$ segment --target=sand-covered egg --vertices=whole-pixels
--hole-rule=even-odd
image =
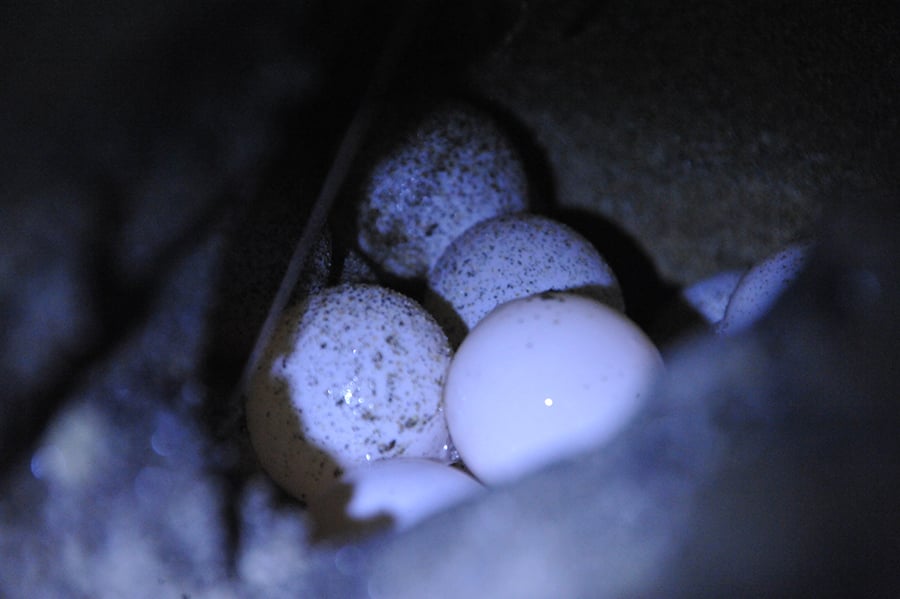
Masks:
[[[370,284],[349,284],[323,290],[285,312],[247,388],[246,418],[250,439],[262,466],[279,485],[296,497],[304,500],[326,488],[350,466],[398,456],[447,459],[449,438],[440,397],[451,354],[447,339],[437,323],[420,305],[398,292]]]
[[[545,217],[531,214],[516,214],[492,218],[473,226],[453,241],[428,274],[428,294],[424,303],[443,326],[454,344],[458,343],[467,332],[495,307],[508,301],[546,291],[572,291],[597,299],[619,310],[624,309],[622,295],[613,272],[591,243],[568,226]]]
[[[357,214],[358,244],[366,254],[389,273],[404,278],[423,277],[453,239],[477,222],[497,215],[522,211],[527,208],[527,184],[524,169],[512,144],[488,115],[472,107],[458,103],[448,103],[428,114],[381,157],[366,175]]]
[[[385,528],[403,530],[426,518],[482,491],[484,487],[469,475],[454,467],[431,460],[415,458],[398,458],[374,462],[349,469],[342,478],[318,500],[313,503],[314,517],[318,534],[323,537],[347,535]]]
[[[466,466],[485,484],[501,483],[560,458],[608,441],[621,431],[638,410],[664,366],[658,351],[637,325],[618,312],[598,301],[568,293],[546,293],[502,304],[479,322],[466,338],[452,360],[445,388],[446,414],[452,438]]]
[[[724,315],[717,325],[717,333],[723,335],[732,335],[747,329],[768,311],[784,291],[796,278],[804,266],[812,247],[810,243],[795,243],[757,263],[742,276],[730,298]]]

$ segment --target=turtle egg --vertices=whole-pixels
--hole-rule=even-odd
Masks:
[[[483,490],[483,486],[470,476],[459,469],[427,459],[395,458],[351,468],[332,488],[312,504],[318,535],[324,537],[363,532],[382,527],[403,530],[430,516],[472,496]]]
[[[614,437],[634,416],[663,367],[660,354],[643,332],[622,314],[600,302],[574,294],[546,293],[502,304],[480,321],[463,341],[451,363],[445,388],[446,415],[453,441],[467,467],[485,484],[502,483],[550,462],[603,443]]]
[[[400,456],[448,459],[448,433],[441,403],[442,386],[450,358],[450,347],[439,325],[417,303],[395,291],[369,284],[349,284],[323,290],[287,311],[261,359],[247,389],[246,417],[250,439],[262,466],[279,485],[302,501],[324,489],[348,467],[378,459]]]
[[[495,307],[508,301],[546,291],[575,291],[598,299],[618,309],[624,308],[621,293],[616,279],[609,267],[591,243],[567,226],[547,218],[530,214],[516,214],[493,218],[477,224],[455,239],[430,271],[428,277],[429,293],[424,303],[443,326],[454,344],[458,344],[467,331]]]
[[[403,278],[423,277],[453,239],[479,221],[502,214],[526,210],[526,176],[522,165],[511,144],[486,114],[461,104],[448,104],[430,114],[406,137],[375,164],[365,179],[357,217],[358,243],[363,252],[388,272]]]
[[[798,243],[790,246],[758,263],[742,276],[729,300],[724,316],[718,324],[717,333],[724,335],[735,334],[749,327],[767,312],[777,299],[797,276],[805,263],[811,247],[809,243]]]
[[[723,318],[730,298],[744,273],[738,269],[721,272],[696,282],[685,288],[681,292],[682,297],[703,317],[707,324],[715,324]]]

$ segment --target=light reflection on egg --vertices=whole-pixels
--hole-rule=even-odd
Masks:
[[[441,404],[441,390],[450,355],[449,343],[438,325],[417,303],[395,291],[371,284],[340,285],[313,295],[285,314],[247,389],[246,416],[249,436],[261,464],[277,483],[294,496],[304,500],[328,487],[346,468],[375,459],[401,456],[449,459],[449,439]]]
[[[428,277],[427,305],[444,326],[444,331],[416,305],[416,318],[404,307],[400,319],[372,315],[401,295],[373,285],[343,285],[341,294],[327,289],[286,315],[249,390],[246,422],[261,464],[278,483],[298,498],[312,500],[336,481],[339,488],[382,489],[409,509],[416,501],[431,502],[421,489],[397,483],[411,467],[407,457],[461,458],[470,471],[488,484],[506,481],[547,463],[612,439],[638,410],[663,364],[657,350],[636,325],[619,312],[623,300],[615,275],[590,242],[566,226],[541,216],[526,214],[526,175],[514,148],[485,114],[462,104],[445,104],[422,120],[368,170],[355,216],[358,247],[382,274],[403,278]],[[378,275],[364,267],[360,278],[351,262],[341,272],[351,280],[371,280]],[[444,332],[451,333],[454,346],[463,341],[453,362]],[[401,401],[391,401],[399,387],[403,389]],[[383,465],[401,457],[405,465]]]
[[[444,393],[448,423],[453,441],[467,467],[487,485],[504,482],[556,460],[611,440],[625,426],[640,407],[663,367],[659,352],[639,328],[620,313],[599,302],[573,294],[547,293],[505,303],[486,316],[470,333],[451,362]]]

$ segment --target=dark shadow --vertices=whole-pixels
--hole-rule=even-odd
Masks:
[[[675,293],[669,301],[660,306],[654,315],[648,334],[657,346],[663,350],[672,343],[691,336],[714,333],[715,325],[711,324],[679,293]]]
[[[520,159],[527,177],[529,208],[529,212],[544,213],[557,203],[555,174],[545,150],[535,137],[533,132],[506,107],[480,96],[476,90],[465,90],[457,93],[458,97],[488,114],[515,148]]]
[[[590,241],[609,265],[619,282],[624,299],[626,315],[643,329],[657,346],[663,346],[684,334],[697,330],[701,326],[702,318],[680,295],[680,287],[662,278],[644,248],[626,231],[611,221],[586,210],[569,208],[555,208],[548,211],[548,216],[569,226]]]
[[[312,543],[330,544],[357,541],[363,537],[390,529],[396,521],[390,514],[381,512],[371,517],[359,519],[347,515],[347,508],[352,500],[355,489],[352,483],[339,482],[322,497],[310,505],[309,513],[313,523]]]
[[[379,6],[320,4],[301,22],[294,23],[297,54],[315,53],[320,81],[301,98],[271,116],[274,146],[266,149],[267,161],[262,166],[256,187],[232,209],[224,235],[219,283],[212,293],[217,302],[208,322],[208,346],[200,374],[209,392],[202,417],[215,443],[237,457],[221,464],[220,476],[227,490],[222,515],[229,533],[227,553],[234,569],[240,543],[240,515],[242,491],[249,476],[257,468],[247,436],[242,397],[233,393],[314,205],[318,193],[342,137],[371,78],[371,74],[399,8],[393,1]],[[238,405],[231,404],[229,398],[238,398]]]
[[[624,312],[624,306],[620,296],[616,291],[615,287],[599,285],[582,285],[582,286],[563,289],[552,289],[549,291],[562,291],[590,299],[598,301],[620,312]]]
[[[428,4],[428,11],[415,7],[417,3],[397,1],[372,5],[321,3],[295,31],[299,52],[316,52],[320,79],[313,94],[272,115],[279,145],[268,150],[259,185],[249,197],[233,206],[223,240],[221,280],[212,294],[218,301],[208,324],[209,339],[201,376],[209,391],[203,417],[214,440],[240,454],[249,448],[235,440],[245,436],[243,405],[230,405],[226,398],[231,397],[297,243],[340,142],[372,79],[373,70],[397,21],[404,18],[403,10],[412,10],[417,23],[402,42],[405,48],[395,66],[394,83],[379,100],[383,106],[400,97],[407,105],[425,89],[453,89],[458,75],[472,59],[491,48],[515,19],[517,3],[503,2],[488,6],[472,1],[450,6]],[[224,514],[231,534],[229,554],[234,558],[239,542],[240,492],[248,476],[246,455],[224,465],[221,474],[229,491]],[[330,212],[335,250],[343,257],[354,236],[345,224],[354,222],[340,205]],[[386,280],[415,299],[423,296],[421,284]],[[367,139],[380,140],[379,128],[391,122],[379,115]],[[352,178],[341,186],[345,197],[352,188]],[[366,151],[354,162],[364,162]],[[327,277],[332,281],[337,277],[334,271]]]
[[[428,287],[426,289],[422,303],[427,310],[435,319],[441,327],[448,339],[451,348],[454,353],[470,330],[463,319],[449,301]]]

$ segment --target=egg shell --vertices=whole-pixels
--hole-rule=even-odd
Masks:
[[[731,296],[724,315],[717,327],[717,333],[721,335],[733,335],[747,329],[766,313],[797,276],[805,263],[812,246],[808,243],[797,243],[790,246],[755,265],[744,274]]]
[[[247,388],[246,418],[250,439],[262,466],[279,485],[302,501],[326,488],[349,466],[381,458],[401,456],[447,459],[449,439],[442,407],[441,392],[450,357],[448,341],[438,325],[417,303],[397,292],[376,285],[350,284],[327,289],[288,310],[266,349]]]
[[[428,115],[406,136],[375,164],[366,178],[357,214],[358,243],[363,252],[388,272],[403,278],[423,277],[453,239],[477,222],[497,215],[521,211],[527,208],[527,180],[522,164],[512,145],[487,114],[466,105],[454,103],[442,106]]]
[[[714,275],[693,283],[682,290],[681,295],[703,318],[709,324],[715,324],[723,318],[730,298],[744,273],[742,270],[729,270]]]
[[[553,461],[613,439],[641,407],[648,392],[663,369],[662,357],[644,333],[621,313],[595,300],[567,293],[546,293],[502,304],[478,323],[462,343],[450,365],[445,390],[446,413],[453,440],[468,469],[486,484],[502,483]]]
[[[444,327],[452,344],[457,345],[471,328],[495,307],[508,301],[547,291],[575,291],[602,301],[619,310],[624,308],[621,291],[613,272],[592,244],[568,226],[545,217],[529,214],[516,214],[493,218],[476,224],[454,240],[430,271],[425,305]]]
[[[404,530],[430,516],[479,493],[485,488],[473,478],[457,468],[431,460],[411,458],[385,459],[349,469],[339,481],[323,495],[312,502],[312,512],[318,537],[331,537],[372,531],[378,529]]]

